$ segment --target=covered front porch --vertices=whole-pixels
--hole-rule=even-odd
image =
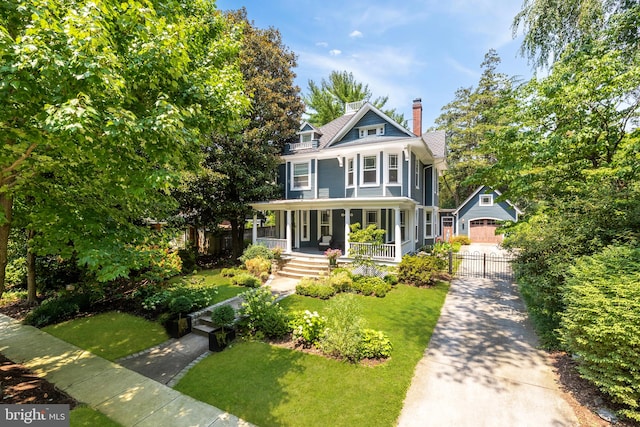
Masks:
[[[348,258],[356,251],[360,253],[368,253],[376,261],[400,263],[403,255],[415,250],[417,245],[416,204],[408,198],[394,198],[394,200],[355,201],[351,199],[295,200],[286,200],[252,204],[255,210],[275,212],[276,224],[274,237],[258,237],[257,221],[253,221],[252,243],[265,245],[270,248],[279,248],[286,254],[302,253],[322,255],[327,248],[341,249],[344,258]],[[383,245],[349,242],[349,234],[353,223],[358,223],[364,228],[370,224],[374,224],[379,228],[385,230]]]

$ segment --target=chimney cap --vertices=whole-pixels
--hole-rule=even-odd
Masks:
[[[421,98],[416,98],[412,101],[415,103],[419,103],[421,102]]]

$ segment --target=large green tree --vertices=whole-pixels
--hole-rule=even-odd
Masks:
[[[345,103],[369,100],[376,108],[383,109],[388,100],[388,96],[372,98],[372,92],[367,85],[357,81],[351,72],[343,71],[332,71],[327,79],[322,79],[319,85],[312,80],[308,80],[308,93],[304,98],[310,123],[317,126],[321,126],[345,114]],[[402,114],[398,113],[393,109],[388,109],[383,112],[402,126],[407,127],[407,121]]]
[[[521,11],[515,17],[513,23],[514,35],[522,28],[524,36],[521,52],[535,64],[545,66],[553,64],[570,44],[578,44],[595,37],[602,37],[605,32],[609,32],[611,46],[631,53],[638,48],[640,37],[640,3],[636,0],[526,0]]]
[[[504,103],[510,102],[513,79],[498,71],[501,60],[496,51],[492,49],[485,56],[481,65],[482,71],[477,87],[460,88],[456,91],[454,100],[442,108],[442,112],[435,121],[437,129],[445,131],[447,135],[448,159],[448,169],[443,177],[442,207],[451,208],[459,206],[481,183],[471,180],[476,171],[493,163],[496,159],[494,154],[487,150],[482,151],[481,147],[489,136],[493,134],[506,124],[508,119],[500,113]]]
[[[139,247],[149,240],[149,234],[141,224],[141,219],[155,217],[173,204],[166,192],[176,183],[180,171],[196,166],[203,135],[225,128],[235,121],[246,104],[241,77],[235,64],[238,48],[237,29],[221,19],[213,4],[205,1],[182,5],[178,2],[128,1],[101,0],[90,2],[75,0],[13,0],[0,5],[0,123],[2,143],[0,149],[0,294],[3,290],[9,232],[13,222],[34,231],[30,246],[38,253],[74,257],[93,271],[99,281],[127,275],[130,269],[145,267]],[[13,205],[18,199],[25,207],[22,218],[13,217]]]
[[[296,60],[295,54],[283,45],[279,31],[273,28],[259,29],[247,20],[246,11],[242,10],[226,13],[228,20],[243,27],[243,38],[240,56],[240,67],[247,91],[251,98],[251,106],[241,127],[232,132],[214,132],[205,148],[204,170],[186,180],[181,190],[182,210],[194,226],[204,225],[214,227],[223,219],[231,222],[233,254],[234,259],[242,255],[244,236],[245,220],[253,214],[249,202],[267,200],[279,195],[280,189],[276,182],[276,173],[280,155],[286,143],[295,140],[304,106],[299,96],[299,88],[294,84]]]
[[[562,306],[563,285],[568,267],[576,256],[593,254],[609,244],[635,242],[640,239],[640,129],[640,53],[636,51],[631,57],[628,52],[611,48],[604,36],[592,42],[569,46],[561,58],[555,62],[550,76],[531,80],[516,92],[517,103],[501,111],[513,123],[494,135],[483,148],[496,157],[496,162],[478,173],[477,177],[490,185],[507,187],[506,196],[513,200],[527,200],[530,204],[527,219],[514,227],[505,243],[519,249],[518,269],[522,272],[520,283],[532,317],[542,329],[543,336],[548,344],[555,344]]]

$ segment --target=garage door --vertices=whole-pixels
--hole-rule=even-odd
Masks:
[[[497,221],[492,219],[478,219],[470,222],[470,235],[469,237],[472,242],[481,243],[499,243],[503,240],[501,235],[496,235],[495,232],[498,226]]]

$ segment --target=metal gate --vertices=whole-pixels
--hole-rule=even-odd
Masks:
[[[507,280],[514,280],[514,276],[511,264],[515,257],[509,254],[501,253],[463,252],[457,253],[449,252],[449,274],[459,277],[474,277]]]

